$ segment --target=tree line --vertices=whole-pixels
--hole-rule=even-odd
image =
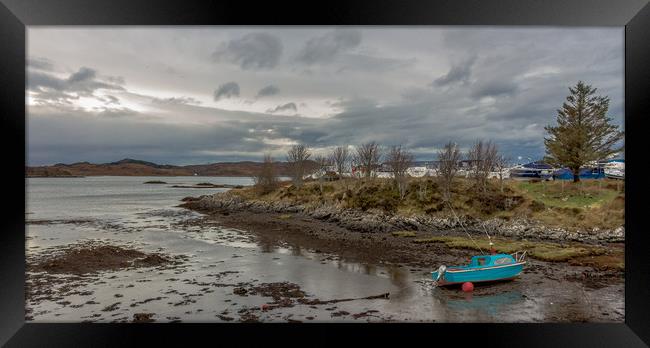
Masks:
[[[334,148],[326,155],[319,155],[314,157],[310,149],[303,144],[292,145],[285,156],[290,170],[292,183],[297,187],[302,186],[305,177],[316,170],[320,172],[319,180],[322,192],[322,185],[326,171],[333,169],[338,178],[343,178],[354,169],[358,174],[352,177],[363,179],[367,179],[375,177],[378,170],[384,165],[386,170],[392,174],[392,180],[401,197],[406,196],[408,169],[413,166],[415,157],[412,152],[401,145],[395,145],[385,148],[373,140],[354,147],[351,152],[350,146],[338,146]],[[507,159],[499,153],[496,144],[490,141],[477,140],[467,153],[465,157],[470,161],[472,178],[480,190],[485,190],[489,172],[496,168],[505,168]],[[447,198],[454,178],[460,168],[461,154],[458,145],[450,141],[437,154],[439,164],[438,171],[438,178]],[[269,192],[277,188],[278,183],[271,156],[266,154],[259,173],[255,178],[256,183],[265,192]]]
[[[576,86],[569,88],[570,93],[556,117],[557,125],[544,127],[548,135],[544,140],[546,151],[545,162],[556,166],[570,168],[574,174],[574,181],[579,181],[580,168],[589,162],[602,159],[623,149],[615,146],[623,138],[623,134],[607,115],[609,104],[609,98],[595,95],[596,89],[580,81]],[[362,178],[371,178],[383,163],[392,174],[392,180],[401,197],[405,197],[407,185],[407,169],[413,166],[414,156],[412,152],[401,145],[395,145],[385,148],[373,140],[353,147],[352,152],[349,146],[337,146],[326,155],[312,156],[310,149],[303,144],[293,145],[287,152],[286,159],[289,165],[293,184],[298,187],[302,186],[304,177],[316,170],[324,172],[328,168],[333,168],[340,179],[353,167],[360,172]],[[476,140],[464,155],[457,144],[450,141],[437,152],[438,165],[437,172],[437,179],[445,200],[450,199],[453,180],[460,169],[459,163],[464,156],[470,163],[470,175],[477,189],[486,192],[490,172],[496,171],[503,191],[503,173],[510,160],[499,152],[497,145],[491,141]],[[273,160],[270,155],[265,155],[262,167],[255,179],[256,185],[266,192],[274,190],[278,184],[273,165]],[[319,179],[322,192],[323,175]]]

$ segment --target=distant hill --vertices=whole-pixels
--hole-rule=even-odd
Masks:
[[[226,162],[207,164],[182,166],[168,165],[162,165],[145,161],[126,158],[119,161],[100,164],[95,164],[87,162],[80,162],[69,164],[58,163],[51,166],[44,166],[26,167],[26,177],[63,177],[86,176],[191,176],[195,175],[202,176],[253,176],[259,169],[262,163],[249,161],[235,162]],[[276,162],[276,169],[279,176],[289,176],[289,170],[286,162]]]

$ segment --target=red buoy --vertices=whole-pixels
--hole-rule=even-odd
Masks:
[[[474,290],[474,286],[473,283],[469,282],[466,282],[462,284],[462,291],[467,292],[472,292]]]

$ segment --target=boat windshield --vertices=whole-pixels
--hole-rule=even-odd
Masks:
[[[508,264],[513,262],[512,258],[508,257],[500,257],[502,258],[497,258],[494,262],[494,264],[499,265]]]
[[[477,258],[477,265],[482,266],[487,264],[488,262],[488,258],[482,257],[481,258]]]

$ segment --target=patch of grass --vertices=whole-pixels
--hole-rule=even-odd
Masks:
[[[624,253],[621,251],[617,252],[616,252],[599,255],[593,255],[575,258],[568,261],[571,265],[584,266],[590,266],[595,267],[601,269],[608,269],[621,271],[625,271]]]
[[[481,219],[499,218],[506,220],[525,218],[535,220],[549,227],[559,227],[571,230],[589,230],[595,227],[603,229],[612,229],[624,225],[624,196],[619,189],[624,185],[604,180],[585,180],[577,184],[565,181],[537,182],[506,181],[502,190],[498,180],[491,180],[486,190],[478,190],[471,179],[455,178],[452,189],[451,204],[457,215]],[[349,178],[323,183],[322,192],[318,181],[306,181],[299,188],[288,181],[282,182],[276,190],[264,194],[252,188],[235,189],[230,191],[246,199],[268,201],[277,201],[314,206],[325,204],[368,211],[376,211],[407,216],[414,215],[424,215],[436,217],[453,218],[449,205],[444,201],[441,189],[436,177],[409,178],[405,197],[402,200],[392,180],[376,178],[366,179],[355,179]]]
[[[597,207],[615,198],[619,193],[616,189],[598,180],[584,180],[578,183],[556,180],[558,181],[540,182],[518,182],[518,188],[528,194],[530,198],[543,204],[550,207],[569,208],[582,208]]]
[[[505,253],[509,254],[518,251],[527,251],[527,255],[539,260],[555,262],[561,262],[580,257],[602,255],[607,251],[601,247],[574,244],[572,245],[564,245],[556,243],[538,242],[531,242],[493,239],[495,250],[500,253]],[[414,243],[443,243],[450,248],[478,250],[481,249],[485,252],[489,252],[490,247],[488,240],[477,240],[473,241],[465,237],[459,237],[441,236],[439,237],[433,237],[417,239],[413,240]]]
[[[276,217],[279,219],[284,220],[286,220],[292,218],[292,215],[290,214],[283,214]]]
[[[348,206],[354,208],[358,208],[364,211],[372,209],[380,209],[389,212],[395,212],[400,202],[399,194],[390,183],[383,182],[379,182],[379,184],[369,185],[362,185],[359,190],[351,194],[347,201]]]
[[[395,231],[397,232],[392,232],[392,235],[396,237],[408,237],[408,238],[412,237],[416,237],[416,232],[412,231]]]

